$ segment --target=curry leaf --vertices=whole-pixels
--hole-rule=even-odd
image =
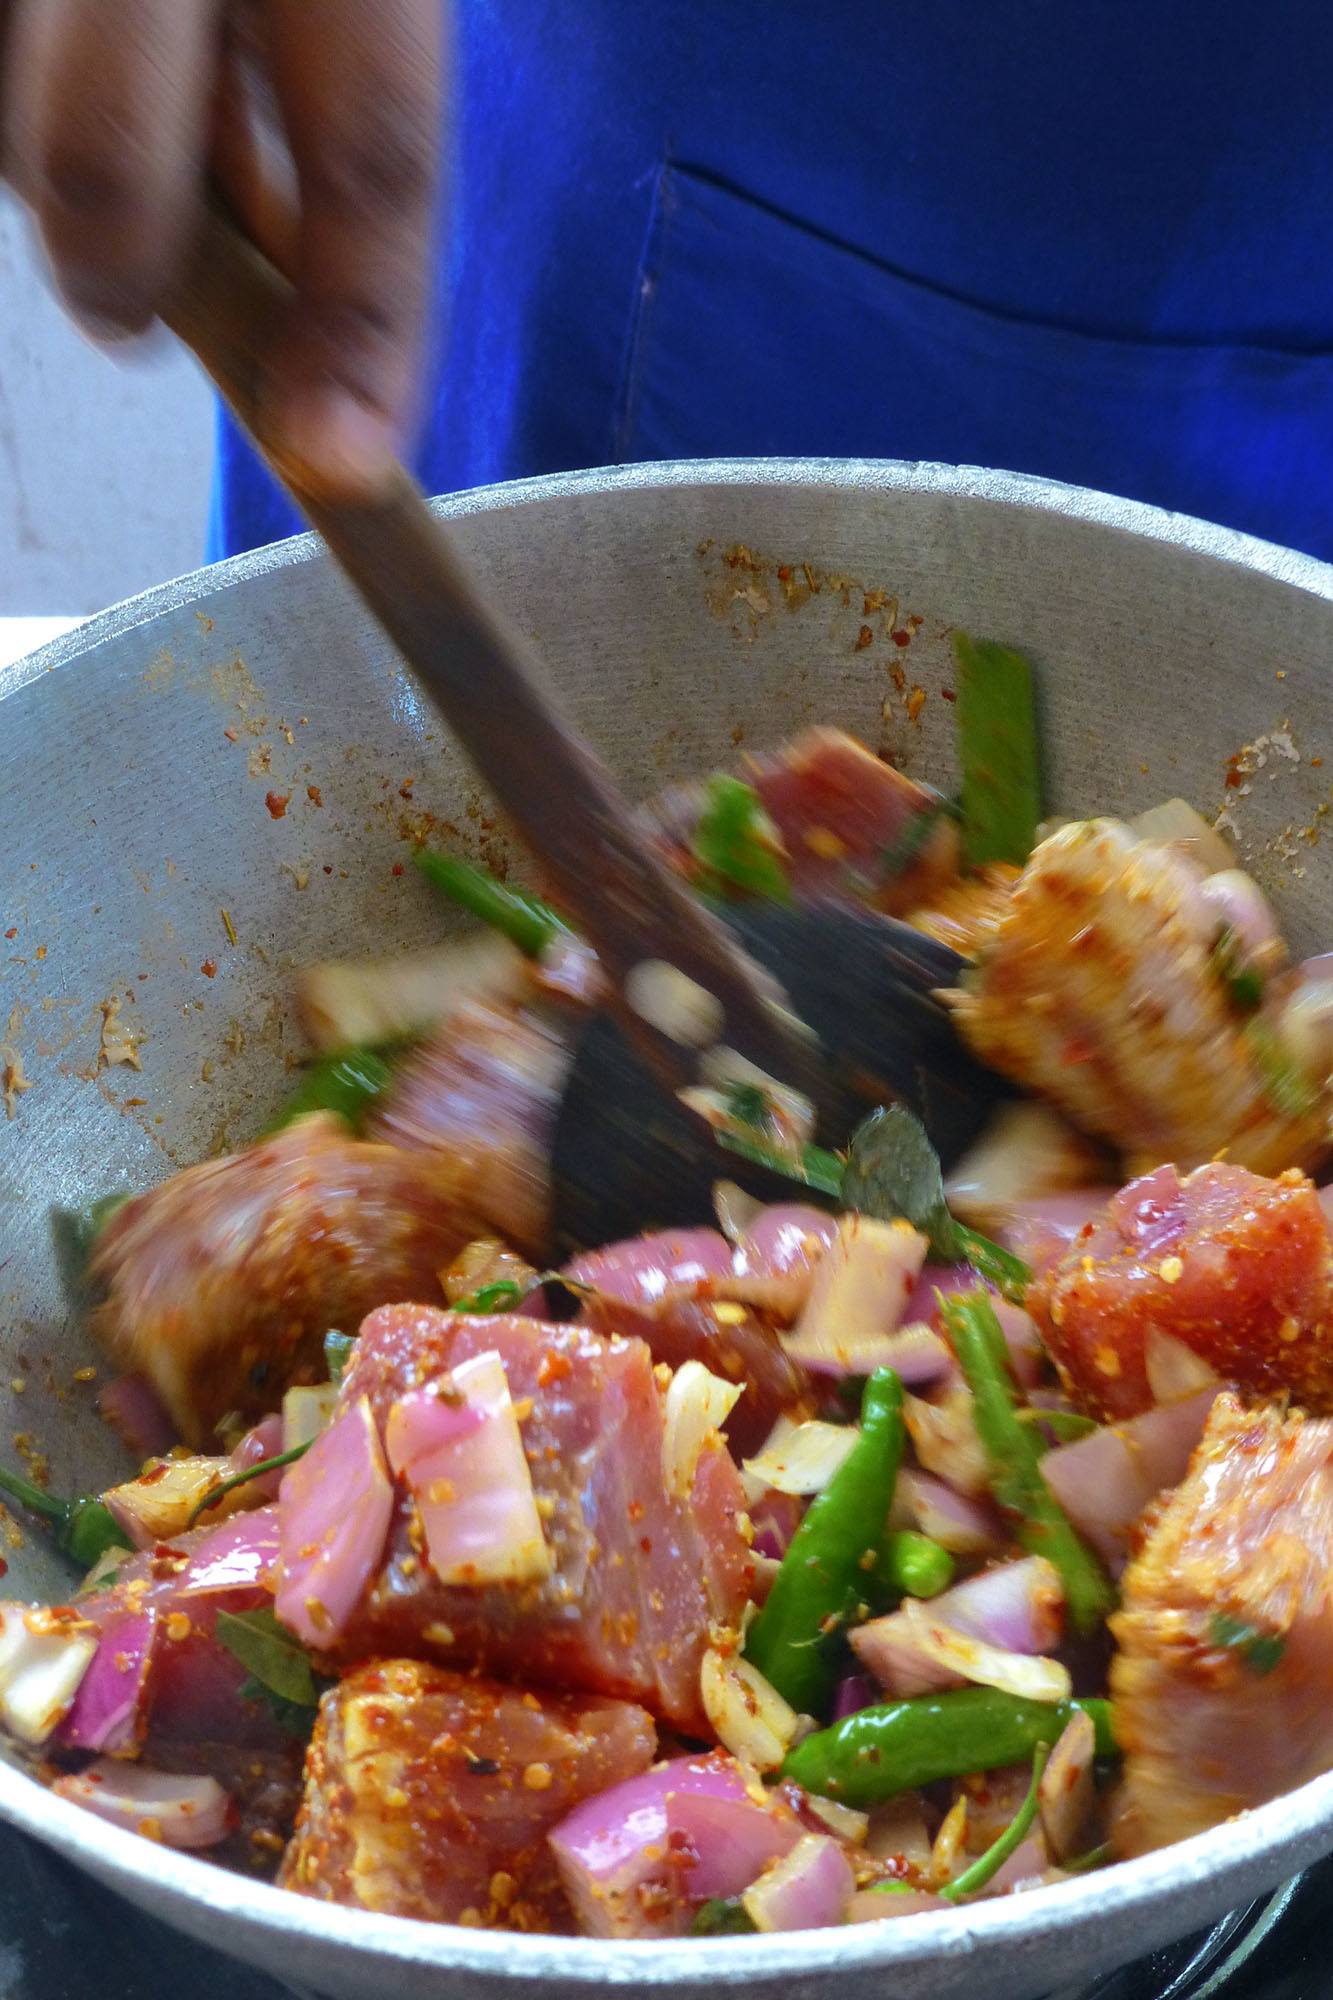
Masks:
[[[316,1706],[319,1691],[308,1654],[294,1635],[281,1626],[273,1612],[265,1609],[236,1613],[219,1611],[216,1622],[216,1637],[248,1670],[257,1682],[284,1701],[308,1708]]]

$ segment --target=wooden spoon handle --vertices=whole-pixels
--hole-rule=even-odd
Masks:
[[[527,642],[479,595],[453,552],[447,531],[401,466],[375,499],[353,504],[323,494],[267,445],[262,363],[278,337],[291,294],[290,285],[215,205],[207,210],[187,273],[164,319],[195,353],[394,643],[488,785],[540,859],[558,898],[597,950],[619,1016],[662,1080],[674,1088],[696,1078],[701,1048],[723,1043],[795,1089],[817,1096],[817,1044],[788,1008],[779,985],[742,953],[645,840],[604,766],[563,719]],[[662,1018],[663,963],[712,997],[685,1038],[647,1020],[640,1008]]]

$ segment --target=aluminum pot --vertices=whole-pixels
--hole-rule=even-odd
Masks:
[[[485,845],[502,837],[459,757],[314,539],[308,536],[185,578],[116,608],[0,675],[0,1037],[10,1064],[12,1118],[0,1120],[0,1429],[35,1439],[60,1487],[97,1485],[124,1469],[81,1373],[98,1361],[63,1305],[47,1214],[118,1186],[141,1186],[257,1130],[299,1042],[287,1006],[293,968],[318,955],[394,950],[440,933],[441,914],[405,860],[411,838],[434,824]],[[844,724],[947,787],[951,778],[950,627],[1022,644],[1040,663],[1051,810],[1128,813],[1175,793],[1226,814],[1245,859],[1278,903],[1297,953],[1333,944],[1333,886],[1318,847],[1333,768],[1321,765],[1333,639],[1333,568],[1185,518],[1029,478],[925,464],[755,461],[660,465],[528,482],[441,502],[478,572],[540,643],[568,708],[636,795],[821,719]],[[1090,1878],[969,1909],[805,1935],[641,1945],[491,1934],[323,1907],[103,1826],[0,1762],[0,1813],[181,1929],[330,1996],[586,1997],[625,1985],[703,1997],[721,1986],[785,2000],[938,2000],[1047,1994],[1186,1933],[1333,1848],[1333,1775],[1205,1836]],[[6,1595],[58,1596],[70,1586],[61,1562],[36,1535],[7,1551]],[[105,1059],[129,1043],[141,1068]]]

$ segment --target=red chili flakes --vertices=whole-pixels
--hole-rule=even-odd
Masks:
[[[857,639],[855,643],[854,650],[858,651],[863,650],[871,645],[873,641],[873,630],[868,624],[862,624],[859,630]]]
[[[415,777],[406,779],[399,789],[399,796],[408,802],[412,802]]]
[[[948,702],[952,703],[956,702],[957,696],[954,690],[948,687],[940,689],[941,698]]]
[[[211,959],[206,959],[201,963],[200,971],[203,976],[211,979],[215,977],[217,972],[216,962]]]
[[[1243,781],[1242,773],[1233,765],[1227,769],[1224,782],[1226,787],[1232,789],[1240,788]]]
[[[275,820],[280,819],[285,816],[290,799],[290,794],[279,794],[270,790],[266,795],[265,800],[266,807],[271,817]]]
[[[916,723],[927,698],[924,688],[914,684],[907,699],[907,712],[910,721]]]
[[[323,872],[327,875],[331,875],[333,872],[333,868],[331,864],[323,864]]]
[[[11,926],[5,931],[4,935],[7,940],[13,940],[17,934],[17,926]]]
[[[227,727],[223,732],[225,739],[234,744],[239,741],[239,733],[234,727]]]
[[[910,645],[913,635],[911,631],[899,628],[892,631],[891,636],[892,642],[900,648],[905,648]]]
[[[322,807],[323,801],[320,787],[311,783],[306,788],[307,797],[312,804],[317,807]]]
[[[1310,764],[1312,768],[1317,768],[1321,767],[1324,761],[1322,756],[1314,756],[1309,759]]]
[[[537,1384],[543,1387],[567,1377],[572,1373],[572,1364],[567,1356],[556,1350],[548,1349],[542,1354],[537,1373]]]
[[[394,864],[391,871],[394,877],[401,877],[405,872],[403,863],[398,862]]]
[[[793,574],[792,565],[780,565],[777,570],[776,574],[780,583],[785,583],[790,582]]]

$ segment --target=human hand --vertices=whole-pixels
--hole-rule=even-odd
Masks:
[[[348,498],[373,490],[392,462],[412,404],[426,300],[441,111],[441,0],[112,0],[0,0],[0,163],[38,223],[60,291],[75,317],[99,336],[142,330],[169,296],[189,247],[207,172],[213,174],[261,244],[296,284],[290,319],[267,372],[265,433],[284,458],[304,466],[325,490]]]

